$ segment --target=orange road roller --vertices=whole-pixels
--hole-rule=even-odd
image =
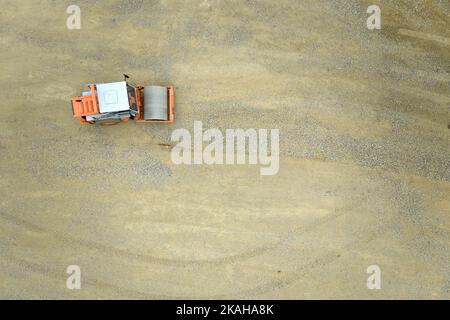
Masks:
[[[81,124],[101,124],[108,125],[131,120],[138,122],[149,122],[172,123],[174,120],[174,91],[172,86],[133,86],[128,83],[128,76],[124,74],[124,81],[109,83],[92,83],[88,85],[89,91],[82,92],[82,96],[76,96],[71,99],[72,104],[73,116],[79,120]]]

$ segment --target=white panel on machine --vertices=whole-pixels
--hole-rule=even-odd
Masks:
[[[97,84],[96,86],[99,104],[99,112],[102,113],[130,110],[126,81],[121,82],[110,83],[102,84]]]

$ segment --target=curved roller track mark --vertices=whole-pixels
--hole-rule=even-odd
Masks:
[[[398,30],[398,34],[416,38],[424,40],[432,41],[448,46],[450,46],[450,39],[445,37],[426,33],[402,28]]]
[[[71,246],[75,243],[93,250],[108,252],[131,259],[136,259],[144,262],[170,266],[206,265],[219,265],[233,263],[238,261],[255,257],[271,251],[281,247],[288,242],[294,233],[310,231],[347,213],[342,208],[340,213],[335,213],[325,217],[320,218],[304,226],[294,229],[288,230],[286,235],[278,241],[272,244],[255,248],[242,253],[222,258],[207,260],[181,260],[162,258],[149,255],[134,253],[130,252],[110,246],[98,243],[65,236],[59,232],[49,229],[44,228],[28,221],[15,217],[4,212],[0,213],[0,217],[18,226],[22,226],[30,230],[49,234],[64,243]]]

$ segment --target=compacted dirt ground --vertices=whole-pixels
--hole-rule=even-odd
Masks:
[[[0,102],[0,298],[150,298],[279,298],[450,299],[449,269],[450,235],[450,3],[444,0],[402,1],[323,1],[183,0],[45,1],[3,1],[0,13]],[[172,84],[175,88],[175,123],[168,125],[126,123],[114,126],[80,126],[71,115],[70,96],[79,94],[88,82],[122,81],[122,73],[129,73],[134,84]],[[204,128],[280,129],[280,170],[276,176],[260,176],[259,165],[174,165],[169,154],[174,145],[170,138],[173,129],[185,128],[192,132],[194,120],[202,121]],[[81,267],[81,290],[66,289],[66,269],[70,264]],[[367,30],[367,6],[375,4],[381,8],[381,30]],[[81,8],[81,30],[68,30],[66,7],[74,4]],[[373,264],[381,268],[381,290],[368,290],[366,269]]]

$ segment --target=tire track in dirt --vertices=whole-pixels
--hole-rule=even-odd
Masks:
[[[0,214],[0,218],[8,221],[20,227],[23,227],[35,232],[45,233],[50,235],[66,245],[73,246],[75,244],[96,251],[103,251],[105,255],[109,252],[129,259],[133,259],[148,263],[171,266],[207,265],[218,266],[216,265],[228,264],[258,256],[282,246],[291,239],[293,233],[310,231],[320,226],[345,214],[342,208],[340,213],[335,213],[330,216],[323,217],[311,222],[306,226],[295,229],[288,230],[286,236],[273,244],[255,248],[242,253],[221,258],[206,260],[181,260],[171,259],[136,253],[133,253],[107,245],[66,236],[56,231],[39,226],[24,219],[18,218],[3,212]]]
[[[319,265],[324,267],[340,258],[334,254],[326,254],[318,257],[314,256],[314,261],[307,263],[299,268],[299,271],[286,274],[282,279],[273,280],[251,288],[227,294],[222,294],[210,296],[200,296],[196,297],[154,294],[124,287],[83,275],[83,282],[96,287],[108,289],[124,295],[128,298],[145,299],[184,299],[188,298],[203,299],[207,298],[212,299],[220,299],[229,298],[230,294],[245,297],[252,297],[270,292],[276,289],[279,289],[293,283],[299,279],[300,275],[314,268]],[[54,279],[63,279],[64,271],[56,268],[42,265],[17,258],[9,254],[2,254],[2,257],[25,268],[26,269]],[[363,246],[388,232],[380,227],[370,232],[369,236],[362,239],[357,239],[338,249],[339,251],[354,250]],[[61,237],[68,244],[72,246],[74,240],[78,245],[87,246],[77,240],[62,236],[52,231],[44,229],[31,223],[15,218],[11,220],[9,215],[5,220],[14,223],[20,222],[19,226],[29,229],[36,232],[46,232],[55,237]],[[346,214],[342,213],[333,215],[330,219],[323,219],[320,224],[316,224],[310,227],[306,232],[313,230]],[[143,256],[137,256],[112,247],[107,247],[115,253],[118,252],[139,259]],[[292,232],[286,236],[283,243],[276,246],[272,246],[274,250],[290,240],[292,236]],[[178,266],[182,261],[170,261]],[[149,258],[153,260],[152,256],[144,256],[147,263]],[[209,263],[212,261],[202,261],[202,263]],[[5,214],[1,214],[1,218],[5,218]],[[87,248],[92,249],[92,244]],[[189,263],[195,263],[194,260]],[[226,263],[234,263],[229,261]],[[98,248],[98,245],[93,246]]]

